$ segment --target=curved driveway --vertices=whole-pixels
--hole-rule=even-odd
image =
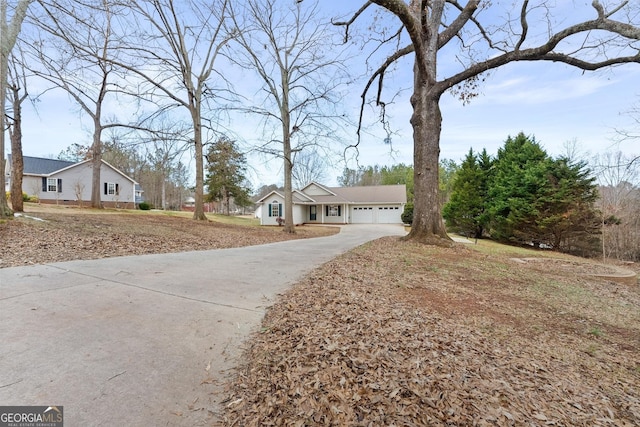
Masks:
[[[218,405],[224,398],[222,383],[240,354],[242,342],[259,324],[267,307],[273,303],[277,295],[315,267],[360,244],[382,236],[404,234],[404,227],[393,225],[347,225],[335,236],[231,249],[113,258],[0,269],[0,405],[64,405],[65,426],[115,425],[128,426],[182,426],[210,425],[217,417]]]

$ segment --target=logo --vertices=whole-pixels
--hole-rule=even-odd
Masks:
[[[0,406],[0,427],[63,427],[64,422],[63,411],[63,406]]]

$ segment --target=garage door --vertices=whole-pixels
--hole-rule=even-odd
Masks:
[[[363,207],[357,206],[359,207],[353,207],[351,213],[351,223],[357,224],[372,223],[374,222],[374,207]]]
[[[377,223],[392,224],[401,223],[401,214],[399,206],[377,206]]]

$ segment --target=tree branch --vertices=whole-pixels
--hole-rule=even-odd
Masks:
[[[633,40],[640,40],[640,28],[621,22],[608,19],[604,10],[598,1],[594,0],[593,5],[598,14],[598,18],[571,26],[551,36],[547,42],[537,47],[521,50],[517,49],[472,65],[461,72],[438,83],[436,92],[442,93],[453,86],[489,70],[494,69],[511,62],[540,60],[560,62],[579,68],[586,71],[591,71],[616,64],[631,63],[640,63],[640,51],[635,55],[626,56],[608,59],[603,61],[593,62],[578,58],[568,54],[553,52],[559,43],[572,36],[596,30],[601,30],[616,34],[625,38]],[[523,44],[521,39],[517,46]]]
[[[367,1],[358,11],[354,13],[354,14],[349,21],[338,21],[334,22],[332,19],[331,22],[332,24],[338,26],[345,26],[345,34],[343,40],[345,44],[348,40],[349,36],[349,31],[350,27],[357,19],[372,3],[371,1]]]

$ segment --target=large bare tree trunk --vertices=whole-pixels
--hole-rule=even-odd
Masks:
[[[295,233],[295,227],[293,219],[293,209],[292,186],[292,172],[293,164],[291,160],[291,153],[290,140],[289,143],[285,143],[284,156],[284,196],[285,200],[284,207],[284,216],[285,220],[283,232],[292,234]],[[289,140],[289,138],[285,138],[285,140]]]
[[[442,117],[439,105],[442,90],[435,87],[437,79],[438,31],[444,8],[444,1],[440,0],[431,4],[431,13],[423,24],[421,34],[415,38],[422,42],[421,54],[416,55],[414,65],[414,90],[411,100],[413,111],[411,122],[414,132],[414,206],[412,227],[407,239],[414,240],[429,244],[448,245],[452,242],[447,234],[442,217],[439,194],[439,168],[440,140],[442,125]]]
[[[293,219],[292,177],[293,162],[292,161],[291,138],[290,121],[288,97],[288,84],[283,90],[283,100],[282,113],[283,119],[282,123],[283,133],[283,146],[284,168],[284,197],[285,201],[284,206],[284,232],[292,234],[295,233],[295,229]]]
[[[199,104],[191,111],[194,127],[195,160],[196,172],[195,203],[195,208],[193,218],[195,220],[208,220],[204,212],[204,167],[202,133],[200,110]],[[194,105],[193,102],[189,105]]]
[[[97,209],[102,209],[103,207],[101,197],[102,194],[101,181],[102,145],[101,138],[102,127],[100,123],[99,112],[94,118],[94,126],[93,143],[91,148],[92,154],[92,180],[91,203],[91,207]]]
[[[290,91],[290,70],[288,66],[288,56],[284,56],[284,62],[280,62],[280,67],[282,91],[282,99],[280,108],[280,112],[282,121],[283,147],[284,169],[284,197],[285,201],[284,206],[284,233],[295,234],[295,228],[293,218],[292,178],[293,164],[291,141],[292,130],[291,129],[291,119],[289,99]]]
[[[416,166],[414,170],[414,213],[412,227],[407,239],[417,240],[424,243],[446,245],[451,241],[447,234],[440,211],[439,196],[439,145],[442,119],[439,104],[439,95],[431,95],[424,79],[419,85],[417,80],[411,101],[414,109],[411,121],[414,131],[414,161]]]
[[[11,216],[12,212],[8,205],[5,195],[5,160],[4,156],[5,148],[5,105],[8,74],[8,61],[9,55],[14,46],[29,5],[34,0],[19,0],[15,8],[11,23],[7,22],[7,2],[4,0],[0,0],[0,189],[1,193],[0,198],[0,218]]]
[[[12,97],[13,109],[13,121],[12,128],[10,132],[12,160],[11,177],[11,185],[10,189],[11,195],[11,204],[14,212],[23,212],[24,208],[22,194],[22,188],[24,165],[22,150],[21,104],[18,88],[14,86],[10,89],[13,91]]]

